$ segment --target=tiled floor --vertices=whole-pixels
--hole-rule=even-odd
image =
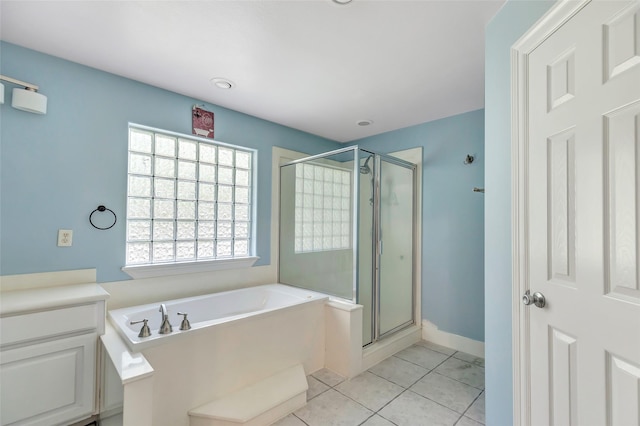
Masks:
[[[307,405],[276,423],[277,426],[389,426],[393,425],[404,426],[438,425],[447,426],[476,426],[484,424],[484,359],[427,342],[422,341],[383,361],[351,380],[346,380],[328,370],[321,370],[308,377],[309,386]]]

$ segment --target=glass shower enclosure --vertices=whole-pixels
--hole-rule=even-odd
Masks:
[[[280,167],[280,229],[279,282],[325,293],[363,305],[363,347],[414,323],[415,303],[415,268],[416,222],[415,165],[392,156],[371,152],[354,146],[290,162]]]

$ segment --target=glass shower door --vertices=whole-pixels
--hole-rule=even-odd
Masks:
[[[379,164],[380,174],[378,192],[379,207],[378,250],[378,272],[379,276],[378,297],[379,310],[378,331],[379,338],[414,322],[413,292],[414,258],[414,169],[381,157]]]

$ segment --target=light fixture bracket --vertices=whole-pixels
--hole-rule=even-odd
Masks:
[[[47,97],[44,95],[38,92],[39,87],[36,85],[12,78],[4,75],[0,75],[0,81],[4,81],[15,85],[19,87],[13,89],[12,107],[19,110],[37,114],[46,114],[47,110]],[[0,100],[0,104],[4,104],[4,85],[0,84],[0,92],[3,94]]]
[[[39,86],[19,80],[7,76],[1,75],[0,76],[0,80],[15,84],[16,85],[24,87],[25,89],[37,92],[39,90]]]

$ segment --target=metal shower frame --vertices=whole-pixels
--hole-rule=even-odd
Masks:
[[[373,220],[372,269],[372,311],[373,315],[372,328],[372,344],[382,338],[415,324],[416,301],[416,286],[418,285],[416,273],[416,257],[418,240],[419,236],[412,234],[412,269],[411,273],[412,287],[412,307],[411,320],[384,333],[380,333],[380,269],[381,241],[380,202],[381,191],[380,178],[381,160],[410,169],[412,173],[412,229],[415,230],[417,226],[417,212],[418,208],[417,179],[416,164],[388,155],[361,148],[357,145],[351,146],[291,161],[280,165],[280,169],[286,166],[308,162],[350,152],[354,152],[353,171],[353,199],[352,206],[353,216],[352,225],[353,229],[352,238],[353,273],[352,286],[352,299],[337,298],[357,303],[359,275],[359,247],[360,195],[360,168],[361,152],[374,157],[372,172],[374,185],[373,208],[374,216]]]

